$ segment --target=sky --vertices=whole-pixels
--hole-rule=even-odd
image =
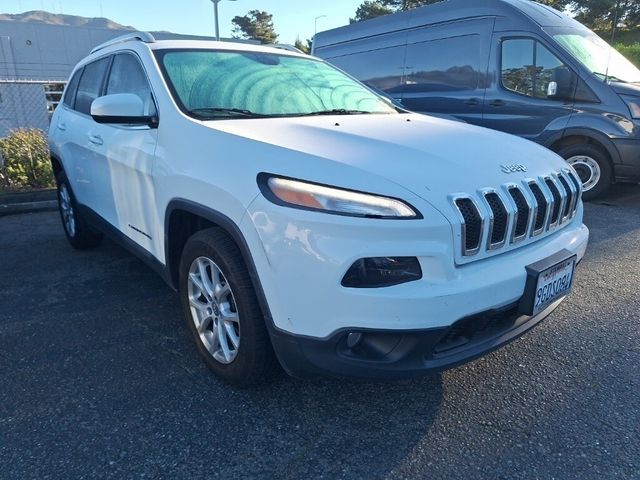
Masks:
[[[213,6],[210,0],[0,0],[0,13],[19,13],[32,10],[45,10],[50,12],[92,17],[106,17],[120,24],[133,26],[139,30],[165,30],[177,33],[214,36]],[[222,37],[229,37],[231,33],[231,19],[237,15],[243,16],[251,9],[265,10],[273,15],[275,28],[281,43],[293,43],[298,36],[304,41],[314,35],[315,17],[327,15],[317,20],[318,32],[347,24],[349,17],[353,17],[362,0],[221,0],[219,5],[220,13],[220,32]]]

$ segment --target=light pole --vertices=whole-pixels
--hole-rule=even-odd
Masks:
[[[316,36],[317,32],[317,28],[318,20],[322,18],[327,18],[327,15],[321,15],[316,17],[315,18],[314,33],[314,37]]]
[[[215,38],[218,42],[220,40],[219,27],[219,16],[218,5],[221,0],[211,0],[214,6],[215,29]],[[238,1],[236,0],[227,0],[230,1]]]

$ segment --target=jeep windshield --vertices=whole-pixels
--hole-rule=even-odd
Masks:
[[[242,119],[274,117],[331,115],[398,114],[397,110],[388,102],[355,80],[324,62],[309,58],[265,52],[208,50],[202,49],[167,49],[155,51],[156,56],[175,100],[183,112],[200,120]]]

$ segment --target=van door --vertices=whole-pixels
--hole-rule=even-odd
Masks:
[[[531,36],[500,34],[494,37],[494,51],[491,64],[495,66],[494,80],[486,93],[484,111],[483,126],[524,137],[542,144],[551,136],[564,130],[570,117],[574,111],[572,98],[561,99],[554,95],[554,87],[550,85],[562,70],[569,75],[574,75],[569,67],[546,45],[540,40]]]
[[[417,112],[450,114],[472,124],[480,124],[482,120],[482,108],[487,82],[486,78],[490,52],[491,38],[494,22],[494,18],[484,18],[437,25],[411,30],[408,34],[407,48],[401,102],[409,109]]]

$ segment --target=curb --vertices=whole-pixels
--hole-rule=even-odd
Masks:
[[[4,204],[0,204],[0,217],[9,215],[29,213],[48,211],[53,211],[57,210],[58,206],[57,200],[52,200],[50,201],[28,202],[22,203]]]
[[[49,211],[57,210],[57,196],[55,188],[37,191],[8,193],[0,195],[0,217],[9,215]]]

